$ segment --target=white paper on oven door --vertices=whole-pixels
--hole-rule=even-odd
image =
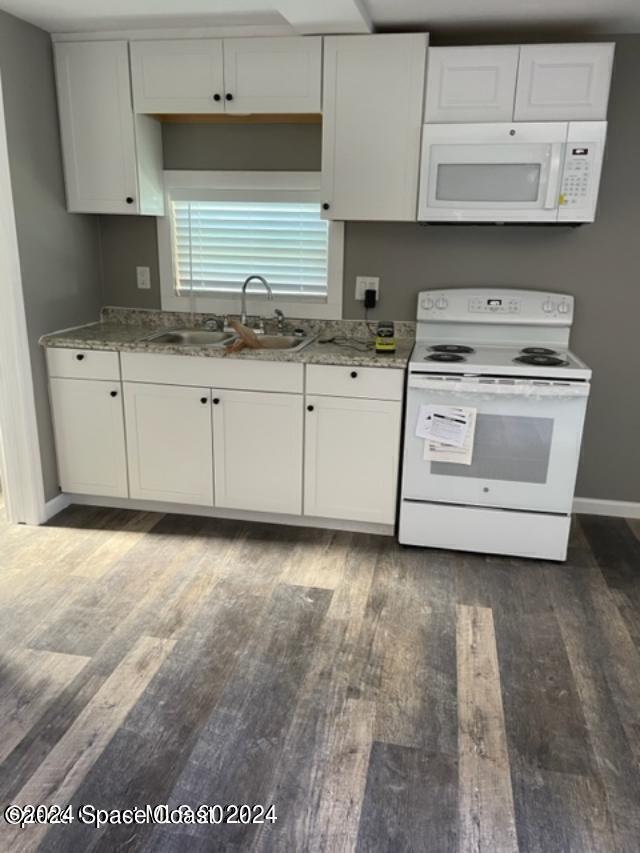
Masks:
[[[472,463],[475,434],[475,430],[477,410],[473,408],[460,408],[455,410],[458,415],[466,420],[466,431],[462,446],[458,447],[441,442],[425,440],[424,445],[423,457],[425,461],[435,461],[468,465]]]
[[[417,436],[431,442],[441,443],[460,448],[464,445],[468,430],[469,422],[468,410],[459,407],[426,405],[420,405],[416,432]]]

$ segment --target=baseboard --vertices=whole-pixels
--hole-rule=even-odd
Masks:
[[[573,513],[579,513],[628,518],[640,519],[640,502],[634,502],[607,500],[584,498],[575,498],[573,504]]]
[[[45,522],[49,520],[70,505],[71,501],[68,495],[62,493],[45,503]]]
[[[388,536],[394,535],[394,526],[380,523],[343,520],[318,517],[226,509],[137,499],[71,494],[65,494],[68,503],[113,508],[117,508],[164,513],[186,514],[199,516],[304,527],[328,529]]]

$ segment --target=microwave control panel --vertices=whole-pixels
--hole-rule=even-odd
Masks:
[[[588,204],[591,194],[590,190],[591,182],[591,163],[593,159],[593,146],[587,144],[579,146],[572,143],[568,145],[561,190],[560,203],[562,205],[583,207]]]
[[[589,222],[594,220],[598,194],[607,123],[603,122],[569,122],[558,204],[558,221]]]

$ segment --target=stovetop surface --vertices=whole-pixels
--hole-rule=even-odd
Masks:
[[[544,344],[538,345],[533,341],[525,345],[490,345],[468,341],[457,343],[446,341],[417,341],[411,356],[409,368],[412,372],[515,376],[535,378],[588,380],[591,376],[591,370],[569,350]],[[525,354],[524,349],[534,349]],[[517,359],[526,359],[525,363]]]

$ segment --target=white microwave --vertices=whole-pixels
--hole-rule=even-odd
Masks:
[[[425,222],[561,222],[570,223],[593,222],[595,216],[607,127],[607,121],[580,122],[490,123],[477,124],[426,124],[423,128],[418,220]]]

